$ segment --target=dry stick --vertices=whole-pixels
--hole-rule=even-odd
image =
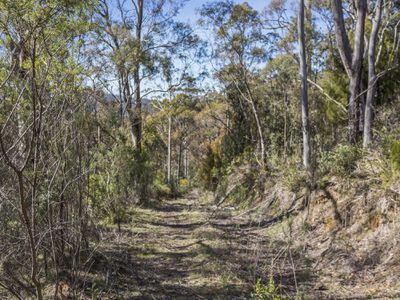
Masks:
[[[234,219],[238,218],[255,210],[259,208],[263,208],[268,207],[273,203],[276,198],[276,191],[274,191],[271,196],[269,200],[270,201],[264,201],[252,208],[248,210],[233,217],[232,219]]]
[[[243,182],[239,182],[239,183],[233,186],[230,190],[226,192],[225,196],[218,202],[216,206],[219,207],[229,196],[233,191],[241,185],[243,184]]]
[[[257,247],[255,250],[256,250],[256,255],[255,259],[256,263],[255,262],[255,267],[258,268],[258,263],[260,260],[261,251],[257,251],[257,249],[258,248],[258,249],[261,248],[257,246],[260,244],[258,242],[256,247]],[[258,229],[260,229],[260,223],[259,221]],[[254,282],[256,278],[254,276],[253,278]],[[268,202],[270,203],[266,203],[269,204],[273,202],[273,201]],[[273,199],[275,198],[274,196]]]
[[[53,256],[53,260],[55,267],[56,275],[55,292],[54,297],[57,298],[58,294],[59,278],[59,274],[58,265],[56,262],[56,254],[55,245],[54,241],[55,241],[53,233],[53,223],[50,217],[48,219],[49,230],[51,245],[51,251]],[[50,195],[51,187],[59,168],[61,164],[61,159],[59,159],[55,170],[48,186],[47,205],[48,211],[51,212]]]
[[[252,228],[251,225],[251,223],[249,227],[242,229],[244,231],[249,231],[256,230],[259,228],[265,228],[263,227],[268,226],[271,224],[280,220],[294,212],[297,208],[298,207],[294,207],[295,202],[305,196],[305,194],[303,194],[298,197],[293,199],[291,206],[284,212],[283,212],[279,215],[272,218],[268,220],[260,220],[259,222],[260,226],[256,228]],[[263,223],[263,226],[261,226],[261,223]]]
[[[338,101],[332,98],[320,85],[308,78],[307,77],[307,81],[311,84],[314,85],[317,89],[321,91],[326,98],[327,96],[327,99],[333,102],[340,107],[343,111],[343,112],[347,113],[347,108],[342,104]]]
[[[289,247],[289,255],[291,263],[294,279],[295,283],[296,293],[298,293],[298,287],[297,283],[296,272],[294,263],[293,259],[290,244]]]
[[[285,248],[282,248],[278,253],[272,260],[271,262],[271,266],[272,268],[275,263],[275,261],[277,261],[285,252],[286,251]]]
[[[2,124],[1,133],[2,135],[4,131],[12,116],[16,110],[19,106],[19,104],[24,92],[27,87],[27,82],[25,82],[25,84],[18,95],[18,96],[14,105],[13,106],[13,107],[5,122]]]
[[[10,292],[17,298],[20,300],[21,300],[25,299],[23,298],[15,291],[14,290],[13,288],[9,287],[7,287],[7,285],[2,283],[0,280],[0,286],[4,288],[6,290]]]

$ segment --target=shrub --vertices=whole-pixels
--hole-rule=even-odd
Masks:
[[[141,152],[139,152],[132,150],[131,155],[129,169],[129,175],[130,183],[133,183],[133,185],[139,201],[143,204],[146,204],[150,195],[152,185],[153,185],[155,174],[154,166],[153,166],[148,153],[144,148]]]
[[[380,178],[382,182],[384,189],[391,188],[392,184],[398,181],[400,174],[400,140],[398,139],[399,135],[398,134],[392,135],[385,136],[381,143],[381,150],[380,154],[376,160],[375,165],[377,165],[380,171]]]
[[[188,191],[189,187],[189,181],[186,179],[182,179],[178,180],[172,176],[169,184],[159,179],[156,180],[154,184],[154,190],[155,194],[158,199],[163,198],[172,198],[177,197],[184,193]]]
[[[107,209],[106,215],[104,221],[108,224],[117,224],[120,229],[121,224],[128,223],[129,223],[130,219],[127,209],[127,206],[122,204],[123,203],[118,203],[118,205],[111,206],[109,209]]]
[[[183,178],[179,180],[179,183],[180,187],[185,188],[189,187],[189,180],[185,178]]]
[[[183,178],[179,180],[179,193],[182,194],[186,193],[189,190],[190,186],[189,180],[185,178]]]
[[[219,182],[222,164],[220,149],[220,143],[217,141],[207,146],[207,150],[205,159],[203,161],[200,171],[200,176],[204,184],[205,188],[214,191],[217,187]]]
[[[149,158],[145,150],[138,152],[125,140],[119,140],[119,142],[114,144],[111,148],[103,148],[96,152],[91,163],[91,167],[94,171],[89,178],[89,190],[87,202],[96,216],[100,218],[105,218],[108,223],[118,223],[125,222],[126,218],[123,208],[127,206],[131,201],[145,203],[150,195],[150,188],[153,184],[154,178],[154,169]]]
[[[303,186],[304,188],[307,184],[307,174],[298,167],[292,167],[294,166],[287,168],[284,175],[284,181],[285,185],[290,191],[295,193],[300,191]]]
[[[169,185],[171,192],[171,196],[174,197],[178,197],[180,195],[179,184],[179,183],[176,177],[172,176]]]
[[[273,277],[271,276],[269,280],[269,283],[266,285],[262,283],[261,278],[258,279],[255,286],[254,291],[251,295],[252,299],[261,300],[281,300],[282,298],[275,284]]]
[[[360,149],[356,146],[346,145],[339,145],[334,151],[330,152],[326,152],[322,153],[322,154],[319,166],[319,170],[324,174],[330,174],[342,176],[346,176],[350,174],[356,167],[357,160],[361,157],[361,153]]]
[[[396,172],[400,171],[400,140],[395,140],[397,141],[393,141],[390,148],[390,156],[391,166],[393,171]]]
[[[155,194],[157,198],[166,198],[171,197],[172,191],[171,193],[171,188],[165,183],[159,180],[156,180],[154,184],[154,188]]]

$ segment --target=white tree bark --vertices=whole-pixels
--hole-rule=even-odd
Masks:
[[[167,181],[169,185],[171,182],[171,133],[172,119],[170,113],[168,116],[168,137],[167,146],[168,150],[167,155]]]
[[[305,44],[304,7],[304,0],[299,0],[298,25],[298,32],[299,54],[301,82],[301,105],[302,121],[303,143],[303,164],[306,170],[311,170],[311,156],[310,133],[309,119],[308,96],[307,67],[306,50]]]
[[[356,0],[355,2],[357,17],[354,35],[354,49],[351,48],[344,21],[342,2],[341,0],[332,0],[332,8],[335,26],[335,30],[336,40],[341,59],[349,78],[349,103],[348,110],[349,132],[349,142],[353,144],[357,142],[359,134],[360,113],[359,108],[359,95],[361,92],[362,63],[363,59],[364,45],[364,38],[365,20],[367,8],[367,0]]]
[[[381,22],[382,14],[382,0],[377,0],[375,14],[372,20],[372,28],[369,40],[368,53],[368,86],[365,111],[365,116],[363,136],[363,145],[364,149],[369,148],[372,140],[373,109],[374,101],[376,90],[376,86],[377,78],[375,69],[376,59],[376,47],[379,30]]]

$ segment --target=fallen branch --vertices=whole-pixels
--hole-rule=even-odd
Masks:
[[[269,200],[268,198],[269,201],[264,201],[252,208],[240,214],[235,216],[231,219],[236,219],[251,212],[256,210],[260,208],[269,208],[276,199],[276,192],[274,191],[271,196]]]
[[[256,223],[258,225],[254,226],[255,222],[244,223],[234,224],[220,224],[212,222],[209,222],[209,224],[215,227],[219,227],[221,228],[225,227],[244,228],[245,231],[253,230],[262,228],[279,221],[290,215],[295,211],[297,210],[297,207],[294,205],[297,201],[305,196],[305,194],[302,195],[293,199],[291,206],[284,212],[277,216],[270,219],[260,221]]]
[[[216,205],[218,208],[223,202],[227,201],[226,200],[235,189],[243,184],[243,182],[240,182],[229,189],[222,198]]]

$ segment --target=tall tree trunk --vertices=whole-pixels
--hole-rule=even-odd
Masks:
[[[181,169],[182,163],[182,141],[180,141],[179,146],[178,158],[177,165],[177,182],[178,184],[181,177],[182,169],[182,167]]]
[[[351,72],[350,83],[349,87],[350,91],[349,110],[348,112],[349,116],[349,143],[354,144],[358,141],[359,133],[360,112],[359,107],[359,95],[361,92],[362,66],[364,50],[364,38],[365,20],[367,8],[367,4],[366,0],[356,0],[357,14],[357,19],[355,31],[354,36],[354,49],[352,57]]]
[[[305,44],[305,49],[307,65],[307,73],[310,77],[312,73],[312,55],[313,55],[312,51],[307,50],[313,47],[312,40],[313,31],[312,12],[312,4],[313,0],[305,0],[304,7],[305,7],[304,16],[304,20],[305,24],[304,29],[305,35],[310,35],[308,44],[309,45]]]
[[[265,164],[265,142],[261,123],[257,110],[255,98],[253,95],[252,90],[249,84],[247,77],[247,71],[244,67],[243,74],[243,80],[246,90],[247,94],[247,98],[245,95],[244,97],[246,101],[250,103],[254,118],[256,122],[257,131],[258,135],[258,142],[260,157],[261,165],[264,170]],[[238,92],[242,93],[240,90]],[[240,64],[243,66],[243,63]]]
[[[283,130],[284,142],[284,155],[285,163],[288,155],[288,111],[287,94],[285,90],[284,95],[284,126]]]
[[[375,14],[372,20],[372,28],[369,40],[368,53],[368,82],[366,102],[365,109],[364,126],[363,137],[363,146],[366,150],[370,146],[372,139],[372,133],[373,111],[374,99],[376,91],[376,82],[377,80],[375,71],[376,55],[376,46],[379,29],[381,21],[382,13],[382,0],[378,0],[376,4],[376,9]]]
[[[133,129],[134,147],[139,151],[141,150],[142,136],[142,108],[141,89],[140,66],[140,60],[137,56],[137,61],[135,67],[133,77],[134,81],[135,97],[135,105],[133,121]],[[137,0],[137,14],[136,33],[137,51],[136,55],[139,56],[142,50],[141,40],[142,38],[143,12],[143,0]]]
[[[255,99],[253,96],[253,94],[249,84],[247,80],[246,71],[244,71],[244,76],[243,74],[245,86],[247,91],[248,97],[246,97],[246,101],[250,103],[256,124],[257,129],[259,146],[260,158],[262,168],[266,167],[265,166],[265,142],[261,123],[257,110]]]
[[[261,122],[259,118],[257,110],[255,104],[253,100],[251,100],[251,105],[252,109],[256,122],[257,130],[259,138],[259,144],[260,160],[263,167],[265,163],[265,143],[262,130]]]
[[[123,102],[125,103],[127,112],[128,113],[128,117],[130,128],[131,139],[134,146],[136,149],[136,145],[135,124],[135,113],[132,106],[133,106],[132,101],[131,92],[129,83],[128,72],[123,71],[125,72],[120,72],[121,79],[123,83],[122,86],[123,87],[122,92]],[[124,114],[124,112],[121,113]]]
[[[336,41],[339,53],[344,66],[349,78],[351,77],[351,71],[352,51],[347,33],[345,26],[344,18],[343,13],[342,0],[332,0],[331,4],[332,6],[333,17],[335,25],[335,31]]]
[[[310,133],[309,119],[308,96],[307,71],[306,49],[305,44],[305,37],[304,14],[304,0],[299,0],[298,25],[298,37],[300,57],[300,63],[301,85],[301,104],[302,120],[303,142],[303,164],[306,170],[311,170],[311,156]]]
[[[360,116],[359,121],[359,133],[362,134],[364,129],[365,117],[365,112],[366,100],[365,93],[363,93],[364,89],[364,85],[362,79],[360,83],[360,88],[361,94],[359,94],[359,112]]]
[[[170,184],[171,184],[171,133],[172,119],[170,115],[168,117],[168,138],[167,145],[168,149],[167,158],[167,183]]]
[[[184,157],[184,178],[187,179],[188,179],[188,154],[187,143],[188,145],[187,141],[187,137],[185,137],[184,142],[184,155],[183,153]]]
[[[342,1],[340,0],[332,0],[332,8],[335,26],[335,32],[338,49],[344,66],[350,80],[349,87],[349,103],[348,110],[349,132],[349,142],[354,145],[357,141],[359,136],[360,112],[359,107],[359,99],[362,72],[362,65],[364,45],[364,32],[367,4],[366,0],[356,0],[357,20],[354,35],[354,50],[351,49],[349,39],[345,27],[343,12]]]

